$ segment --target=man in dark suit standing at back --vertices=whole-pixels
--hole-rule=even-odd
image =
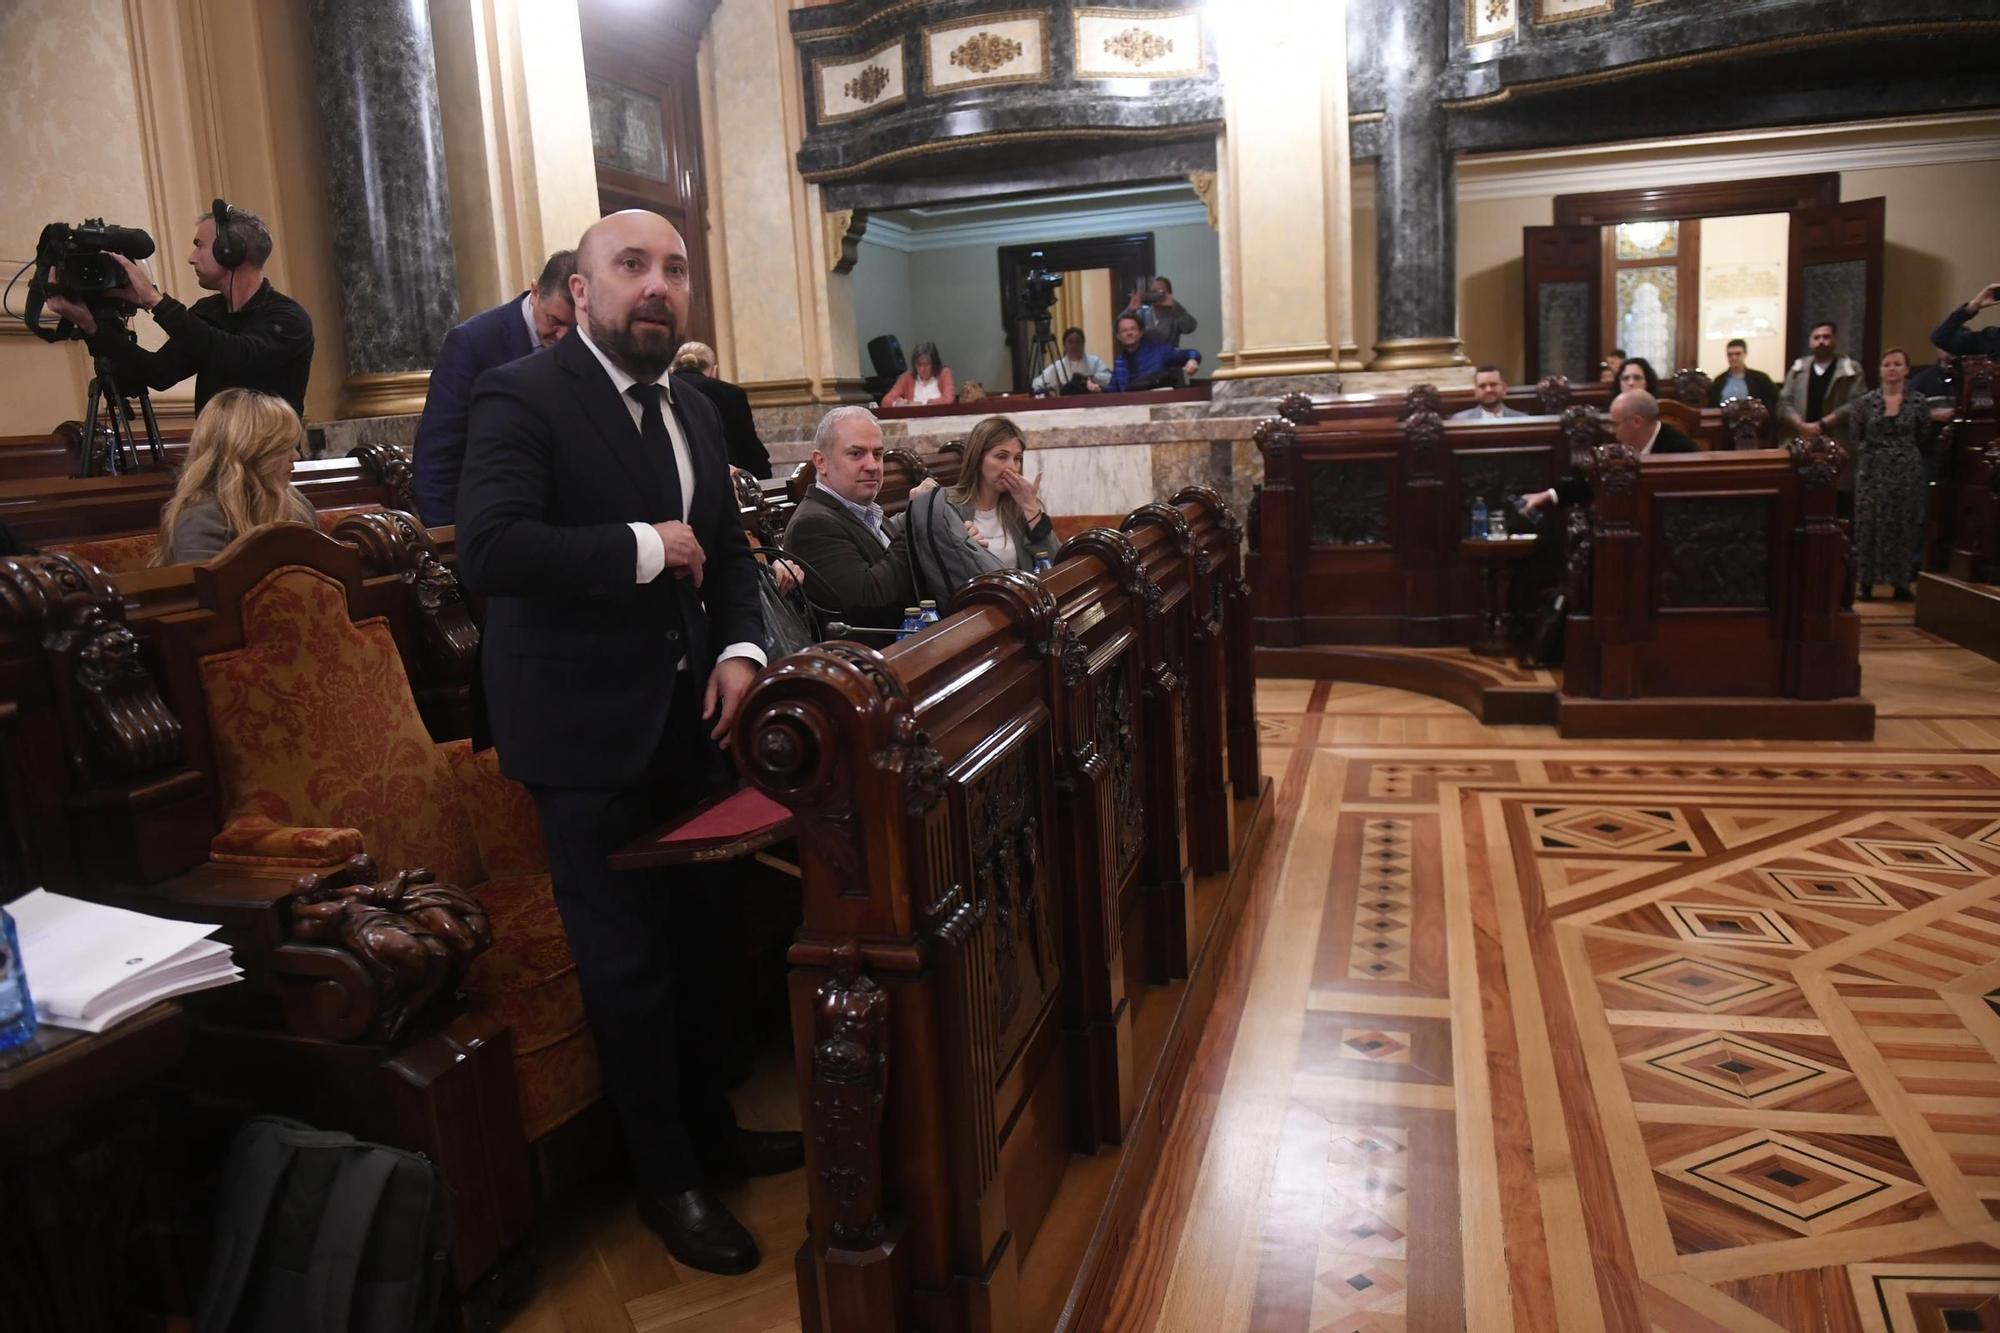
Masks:
[[[1642,457],[1662,454],[1702,452],[1700,445],[1660,418],[1658,400],[1642,389],[1634,389],[1619,395],[1611,405],[1610,417],[1615,437],[1636,455]],[[1589,482],[1581,472],[1574,472],[1559,479],[1554,487],[1520,497],[1523,511],[1530,513],[1544,505],[1553,503],[1567,505],[1590,502],[1595,496]]]
[[[690,292],[685,241],[664,218],[634,209],[603,218],[583,236],[571,289],[580,320],[574,337],[485,374],[473,392],[457,546],[469,585],[488,596],[482,651],[483,682],[502,772],[528,786],[540,812],[555,889],[604,1073],[637,1177],[639,1214],[681,1263],[715,1273],[745,1273],[758,1264],[757,1244],[709,1188],[722,1176],[777,1174],[803,1165],[801,1136],[740,1131],[719,1080],[714,1015],[699,1012],[722,966],[732,886],[702,867],[658,873],[610,870],[609,855],[704,795],[764,650],[753,560],[739,522],[716,412],[705,398],[665,376],[686,319]]]
[[[467,415],[475,383],[485,370],[512,362],[559,341],[575,325],[576,315],[568,287],[576,268],[575,251],[559,250],[549,257],[533,288],[456,326],[447,333],[431,373],[425,405],[416,435],[414,484],[420,517],[428,527],[455,523],[462,464],[465,456]]]

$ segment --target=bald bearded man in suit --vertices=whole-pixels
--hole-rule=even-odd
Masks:
[[[610,855],[710,792],[727,769],[720,751],[765,652],[755,567],[738,517],[718,413],[703,396],[665,374],[685,326],[690,294],[687,248],[677,229],[656,214],[634,210],[606,216],[583,235],[571,288],[579,324],[559,343],[482,375],[472,401],[458,517],[459,552],[468,583],[488,596],[481,671],[501,771],[529,787],[540,814],[554,885],[606,1081],[637,1176],[639,1214],[680,1262],[712,1273],[747,1273],[759,1263],[757,1244],[711,1190],[719,1179],[797,1170],[804,1161],[800,1135],[739,1130],[717,1072],[727,1065],[709,1013],[737,899],[712,867],[613,872]]]

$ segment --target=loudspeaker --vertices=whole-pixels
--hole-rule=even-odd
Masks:
[[[212,204],[212,213],[215,229],[215,234],[211,248],[212,257],[218,265],[231,271],[241,265],[246,257],[247,246],[244,239],[230,230],[228,220],[229,207],[223,199],[215,198]]]
[[[908,367],[900,342],[894,334],[885,334],[872,339],[868,344],[868,350],[876,376],[894,378],[906,372]]]

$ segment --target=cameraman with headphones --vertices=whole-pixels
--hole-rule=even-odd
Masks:
[[[273,289],[262,273],[274,245],[269,230],[258,216],[218,199],[199,221],[188,260],[201,287],[214,293],[189,307],[161,292],[136,262],[114,251],[106,253],[126,272],[126,286],[107,293],[108,299],[149,310],[169,339],[158,351],[143,350],[127,339],[102,336],[90,308],[79,302],[51,294],[46,306],[80,330],[94,354],[109,355],[123,383],[162,391],[193,374],[196,378],[195,406],[198,413],[215,394],[227,388],[248,388],[285,399],[302,418],[314,342],[311,319],[297,302]]]

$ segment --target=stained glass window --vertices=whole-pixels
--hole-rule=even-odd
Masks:
[[[600,165],[662,181],[668,180],[662,124],[662,109],[658,98],[593,75],[586,80],[595,161]]]
[[[1679,221],[1660,221],[1656,220],[1617,224],[1616,229],[1616,258],[1621,261],[1674,258],[1678,255]]]
[[[1616,319],[1617,345],[1624,348],[1629,356],[1645,358],[1659,373],[1668,374],[1675,365],[1678,269],[1672,264],[1618,270],[1616,277]]]

